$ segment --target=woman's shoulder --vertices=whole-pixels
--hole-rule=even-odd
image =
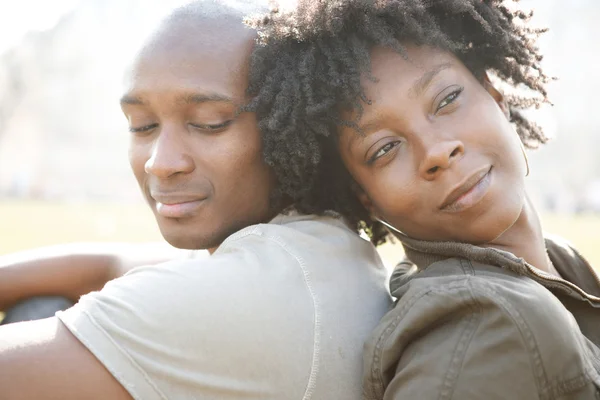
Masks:
[[[545,291],[543,287],[529,278],[502,267],[461,258],[448,258],[441,261],[436,262],[423,269],[401,269],[393,272],[390,284],[392,295],[403,302],[415,296],[422,296],[425,292],[447,288],[454,288],[454,290],[471,291],[486,291],[486,288],[493,287],[502,293],[506,291],[507,284],[512,287],[521,287],[521,290]],[[510,289],[507,294],[511,294]]]
[[[386,379],[398,379],[417,365],[439,377],[440,391],[444,375],[456,377],[454,384],[473,385],[480,368],[492,369],[501,375],[518,365],[522,376],[528,375],[528,382],[534,383],[531,388],[557,386],[565,371],[556,369],[565,365],[565,359],[573,360],[572,371],[579,371],[585,356],[581,353],[583,338],[573,317],[547,289],[530,279],[499,268],[462,259],[449,259],[418,273],[404,285],[404,293],[398,299],[394,307],[382,320],[371,336],[365,348],[365,371],[369,371],[364,384],[374,389],[386,387]],[[381,371],[396,370],[395,376],[385,376]],[[546,371],[546,376],[540,375],[538,371]],[[531,360],[536,360],[537,366],[531,365]],[[405,369],[400,375],[400,367]]]
[[[534,316],[539,314],[541,308],[545,315],[563,315],[567,319],[572,318],[562,304],[551,291],[532,279],[501,267],[458,258],[451,258],[436,263],[423,270],[413,274],[393,294],[397,299],[395,306],[395,313],[400,315],[405,310],[412,309],[412,312],[424,312],[434,309],[436,314],[442,312],[455,312],[460,309],[462,313],[477,310],[488,313],[503,313],[516,320],[518,314],[529,320],[537,320]]]

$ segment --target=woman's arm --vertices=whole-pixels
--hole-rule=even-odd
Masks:
[[[135,266],[154,264],[177,258],[189,257],[190,252],[173,248],[165,243],[125,244],[127,243],[79,243],[48,247],[0,256],[0,310],[4,310],[18,302],[33,296],[54,295],[66,297],[76,302],[81,295],[100,289],[109,281],[123,275]]]

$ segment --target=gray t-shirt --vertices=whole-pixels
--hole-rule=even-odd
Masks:
[[[104,365],[135,399],[298,399],[349,400],[361,398],[361,376],[363,343],[390,305],[390,297],[386,288],[386,272],[373,246],[353,232],[338,218],[295,215],[277,217],[269,223],[247,227],[228,238],[212,256],[138,268],[106,285],[102,290],[82,297],[76,306],[57,315],[68,328]]]

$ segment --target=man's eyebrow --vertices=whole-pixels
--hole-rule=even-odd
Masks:
[[[409,90],[409,95],[412,97],[416,97],[420,96],[427,87],[432,81],[440,72],[453,66],[449,61],[445,63],[439,64],[424,72],[422,76],[415,81]]]
[[[216,93],[202,94],[196,93],[192,93],[194,94],[182,95],[175,100],[179,103],[190,104],[197,104],[209,102],[221,102],[234,103],[234,100],[230,97]],[[120,102],[123,105],[144,105],[147,103],[137,96],[125,95],[121,97]]]
[[[233,98],[221,94],[215,93],[211,93],[205,94],[195,93],[193,94],[185,95],[178,98],[176,102],[182,102],[188,104],[197,104],[209,102],[221,102],[234,103]]]
[[[121,105],[126,105],[124,104],[131,105],[143,105],[146,103],[138,97],[127,95],[125,95],[121,97],[120,102]]]

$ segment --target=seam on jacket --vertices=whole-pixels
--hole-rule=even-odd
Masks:
[[[412,295],[400,308],[394,308],[391,312],[397,313],[393,319],[389,321],[385,328],[378,338],[373,351],[372,364],[370,374],[371,375],[372,389],[369,393],[365,393],[365,397],[376,400],[383,398],[385,391],[385,387],[382,374],[383,367],[382,364],[383,360],[382,353],[385,346],[401,320],[412,306],[433,291],[433,288],[427,287]],[[466,276],[437,288],[438,291],[442,289],[453,291],[464,287],[463,282],[467,280]]]
[[[586,368],[583,374],[577,377],[568,379],[564,381],[560,381],[552,385],[550,389],[555,395],[558,394],[559,396],[571,394],[575,391],[584,388],[588,383],[593,382],[593,373]]]
[[[427,288],[411,297],[401,308],[395,308],[391,311],[398,314],[390,321],[388,323],[383,331],[379,336],[375,345],[373,352],[372,362],[370,374],[372,383],[370,393],[365,393],[365,397],[371,400],[375,400],[383,398],[385,391],[385,387],[382,374],[383,367],[382,365],[383,359],[382,355],[383,349],[392,333],[397,327],[399,322],[404,316],[408,308],[412,307],[423,295],[431,291],[431,289]]]
[[[550,382],[543,364],[540,351],[534,336],[529,327],[526,320],[522,317],[518,310],[511,305],[503,296],[490,286],[487,282],[481,281],[477,288],[473,286],[474,289],[483,291],[492,296],[495,301],[498,301],[505,311],[507,316],[511,318],[519,329],[522,336],[529,348],[529,355],[532,360],[532,370],[536,379],[536,384],[538,387],[540,400],[551,399],[571,393],[575,390],[580,389],[593,380],[594,376],[598,376],[598,373],[588,365],[584,365],[583,373],[579,376],[565,380]]]
[[[584,358],[584,373],[576,377],[565,380],[558,381],[552,384],[551,389],[560,396],[571,393],[577,390],[584,388],[587,384],[591,383],[596,386],[596,391],[598,390],[597,385],[600,381],[600,375],[594,366],[593,363],[595,359],[593,355],[590,355],[588,350],[583,343],[579,340],[579,349]],[[583,334],[580,338],[584,338]]]
[[[541,354],[535,338],[529,326],[518,310],[499,293],[480,277],[466,275],[454,281],[435,287],[435,292],[439,294],[440,290],[455,291],[465,288],[464,282],[466,282],[472,297],[483,307],[473,294],[479,292],[485,295],[505,312],[505,315],[511,319],[517,328],[526,347],[530,361],[530,367],[535,378],[540,400],[551,399],[567,394],[582,388],[600,375],[593,367],[586,365],[582,375],[565,380],[550,382],[543,364]],[[363,395],[369,400],[382,399],[385,392],[384,382],[382,374],[382,357],[383,349],[402,318],[406,315],[407,309],[412,307],[417,301],[433,292],[434,288],[425,288],[420,291],[411,295],[409,299],[399,308],[394,309],[390,312],[398,313],[387,324],[378,338],[372,353],[372,364],[370,374],[371,381],[370,390]],[[464,260],[465,263],[471,264],[470,260]]]
[[[511,305],[503,296],[491,287],[484,280],[479,280],[477,286],[470,285],[474,292],[480,291],[489,296],[504,310],[506,315],[515,323],[528,350],[530,361],[531,370],[536,380],[536,385],[538,389],[541,400],[553,398],[550,388],[549,381],[536,340],[526,321],[521,315],[518,310]]]
[[[600,285],[600,278],[598,274],[595,269],[594,269],[583,255],[574,247],[569,243],[567,243],[567,247],[568,246],[570,250],[574,252],[578,258],[578,260],[577,260],[587,271],[591,273],[594,278],[595,278],[596,284]]]
[[[460,258],[462,259],[459,259],[460,265],[462,269],[465,274],[471,276],[475,276],[475,270],[472,264],[469,260],[464,259]]]
[[[600,377],[600,376],[591,365],[585,365],[581,375],[570,379],[550,382],[545,369],[537,342],[525,319],[521,315],[518,310],[511,305],[503,296],[485,282],[478,282],[482,287],[473,285],[473,279],[468,279],[467,281],[473,300],[482,306],[473,293],[479,291],[491,296],[494,301],[498,301],[508,317],[513,321],[519,330],[523,339],[527,345],[531,362],[532,372],[536,379],[536,383],[540,400],[549,399],[554,399],[558,396],[566,395],[582,388],[587,384],[593,381],[595,377]]]
[[[468,320],[464,323],[465,325],[459,339],[456,344],[446,375],[444,378],[438,399],[452,399],[457,381],[462,371],[463,362],[470,344],[481,321],[482,315],[482,305],[473,294],[470,287],[466,287],[469,289],[469,299],[465,304],[470,305],[471,312]]]
[[[130,354],[115,341],[92,316],[87,310],[81,310],[82,314],[86,316],[89,320],[115,347],[120,352],[121,352],[140,373],[147,382],[155,391],[159,395],[161,399],[168,400],[168,399],[160,389],[156,385],[152,379],[148,376],[143,368],[132,358]],[[106,364],[102,363],[127,390],[135,399],[143,400],[137,394],[133,395],[131,391],[135,392],[135,384],[131,385],[126,382],[124,377],[123,377]],[[89,341],[84,338],[77,336],[90,350],[90,351],[95,348]]]
[[[373,365],[371,369],[371,377],[373,381],[373,389],[369,395],[374,399],[382,399],[385,393],[381,364],[383,360],[382,353],[384,347],[401,320],[412,306],[423,298],[431,294],[437,294],[443,290],[451,293],[466,289],[470,291],[471,300],[473,300],[482,307],[481,303],[475,299],[473,293],[472,276],[466,275],[457,280],[439,286],[434,289],[430,287],[424,289],[412,295],[410,299],[399,309],[393,309],[399,313],[388,324],[381,335],[380,335],[375,347],[373,359]],[[459,343],[464,340],[466,345],[462,349],[462,354],[457,354],[458,343],[451,360],[451,365],[460,358],[461,364],[476,329],[469,330],[468,328],[476,328],[479,322],[471,318],[462,333]],[[450,379],[458,380],[459,372],[452,377],[449,370],[443,382],[442,387],[438,399],[451,399],[455,388],[454,384],[450,389],[447,385]],[[467,340],[465,334],[470,333]],[[473,302],[466,303],[473,305]],[[546,399],[544,397],[539,400]]]
[[[311,399],[315,389],[317,376],[319,372],[320,362],[321,328],[320,302],[313,288],[310,274],[305,265],[303,258],[293,252],[279,236],[273,235],[265,235],[264,238],[274,242],[280,246],[283,250],[295,259],[301,269],[304,277],[304,281],[313,303],[314,315],[313,352],[310,375],[302,400],[309,400]]]

